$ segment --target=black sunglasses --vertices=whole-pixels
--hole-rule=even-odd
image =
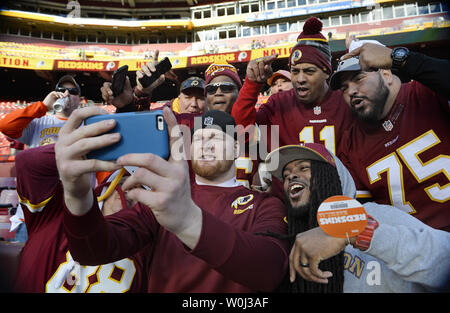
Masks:
[[[76,88],[57,87],[55,90],[55,91],[64,93],[67,89],[69,92],[69,94],[74,95],[78,95],[79,93],[78,89]]]
[[[214,95],[217,91],[219,87],[223,93],[229,93],[233,92],[236,87],[235,84],[234,84],[230,82],[224,82],[220,83],[215,83],[209,84],[205,86],[205,90],[208,95]]]

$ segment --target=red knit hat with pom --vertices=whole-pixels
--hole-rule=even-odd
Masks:
[[[327,39],[321,34],[322,28],[322,22],[318,19],[314,17],[311,17],[304,23],[303,30],[297,38],[297,43],[292,50],[289,60],[289,66],[301,63],[309,63],[314,64],[323,70],[326,74],[331,74],[332,70],[331,63],[331,53]]]

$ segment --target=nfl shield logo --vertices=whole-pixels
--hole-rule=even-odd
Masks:
[[[389,120],[385,120],[387,121],[384,121],[382,125],[383,125],[383,128],[387,131],[391,131],[393,129],[393,125],[391,121]]]
[[[320,115],[321,113],[321,107],[319,106],[315,106],[313,110],[314,110],[314,114],[316,115]]]
[[[213,125],[213,117],[209,117],[211,116],[207,117],[204,119],[204,125],[209,126]]]

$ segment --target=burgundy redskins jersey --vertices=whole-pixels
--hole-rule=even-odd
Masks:
[[[253,182],[253,177],[258,170],[259,160],[259,142],[260,132],[258,127],[251,126],[240,132],[238,127],[238,138],[240,145],[240,156],[235,161],[236,175],[236,179],[244,186],[250,189]]]
[[[63,218],[64,206],[63,191],[56,167],[54,152],[54,144],[25,150],[16,156],[17,178],[17,190],[24,214],[28,233],[28,239],[23,250],[18,268],[14,287],[17,292],[81,293],[86,292],[96,293],[103,292],[113,293],[130,292],[141,292],[146,290],[146,276],[143,254],[139,254],[110,263],[97,266],[81,266],[73,261],[68,245],[67,238],[63,229]]]
[[[65,213],[64,222],[74,257],[84,264],[98,264],[107,263],[111,259],[123,257],[143,248],[143,244],[147,244],[147,249],[153,251],[153,256],[148,266],[148,293],[173,292],[231,292],[236,293],[262,291],[267,292],[273,291],[286,273],[287,266],[288,242],[269,236],[264,236],[260,233],[272,232],[285,234],[287,226],[283,219],[285,215],[285,208],[280,200],[258,192],[249,190],[242,186],[224,187],[192,184],[191,189],[192,200],[202,209],[202,229],[198,243],[192,250],[186,247],[178,237],[158,224],[155,217],[149,208],[139,203],[131,209],[118,212],[105,222],[95,204],[90,211],[82,216],[75,216]],[[87,229],[86,224],[92,226]]]
[[[351,172],[358,190],[357,198],[371,198],[374,202],[392,205],[411,214],[432,227],[450,231],[450,181],[450,118],[448,101],[418,82],[412,82],[407,84],[402,84],[401,88],[389,115],[377,125],[370,126],[357,122],[352,129],[347,132],[342,140],[339,157]]]
[[[322,143],[327,149],[336,154],[337,145],[336,143],[340,138],[341,134],[353,123],[354,118],[350,109],[343,99],[341,92],[329,90],[325,96],[321,103],[309,105],[301,103],[296,96],[294,89],[288,91],[275,94],[269,98],[267,103],[260,107],[256,115],[256,121],[258,125],[271,125],[271,131],[276,133],[273,125],[278,125],[279,133],[279,146],[304,143]],[[278,145],[274,145],[270,136],[267,136],[268,149],[273,150]]]
[[[295,89],[288,90],[290,91],[281,92],[271,96],[268,100],[266,104],[262,105],[256,114],[256,121],[262,130],[263,136],[263,141],[266,138],[268,152],[280,146],[305,143],[319,143],[324,145],[327,149],[335,154],[338,148],[338,143],[344,131],[350,127],[354,120],[353,114],[343,98],[341,91],[328,91],[321,103],[311,104],[305,104],[300,102],[295,94]],[[283,189],[281,181],[272,176],[272,193],[283,200]],[[264,137],[263,125],[269,125],[270,130],[267,131],[267,137]],[[278,133],[279,143],[277,144],[272,141],[276,137]],[[278,131],[274,127],[278,127]]]

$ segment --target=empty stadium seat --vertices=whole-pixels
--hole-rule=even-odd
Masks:
[[[5,189],[1,191],[0,196],[0,208],[16,208],[19,202],[18,196],[16,190],[14,189]]]
[[[0,240],[9,240],[15,238],[15,231],[11,232],[9,231],[10,229],[11,224],[10,219],[12,216],[9,212],[9,208],[0,208]]]
[[[16,178],[14,177],[0,177],[0,190],[7,189],[15,189],[16,187]]]

